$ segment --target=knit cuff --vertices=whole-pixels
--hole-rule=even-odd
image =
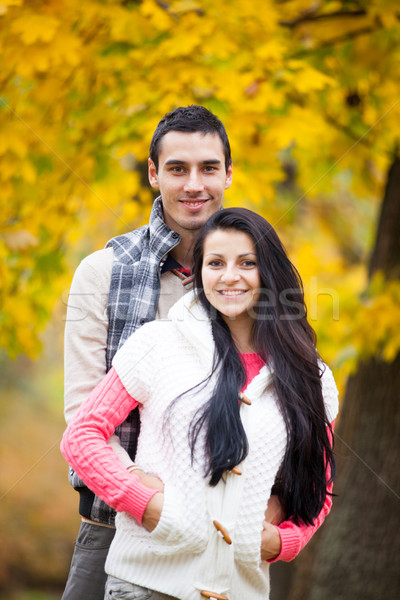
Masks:
[[[288,562],[294,559],[298,554],[300,550],[300,541],[298,533],[296,528],[292,528],[290,522],[282,526],[277,526],[281,540],[281,550],[277,557],[271,560],[266,561],[272,563],[279,561],[283,561]]]
[[[123,505],[118,508],[119,511],[123,510],[131,515],[142,525],[143,515],[145,510],[150,500],[159,490],[152,488],[150,488],[142,484],[139,478],[133,473],[131,475],[136,480],[133,484],[131,490],[131,494],[127,494],[124,500]]]

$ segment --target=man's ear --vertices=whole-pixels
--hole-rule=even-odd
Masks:
[[[159,189],[158,179],[157,175],[157,171],[154,162],[149,157],[148,162],[148,176],[151,187],[155,189]]]
[[[228,168],[226,175],[225,189],[227,189],[231,186],[232,182],[233,166],[232,162],[231,162]]]

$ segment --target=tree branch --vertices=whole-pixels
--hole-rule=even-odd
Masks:
[[[366,9],[359,9],[352,11],[339,10],[335,12],[323,14],[317,14],[313,12],[304,13],[292,21],[280,21],[279,25],[290,28],[294,28],[299,25],[303,23],[319,21],[328,20],[333,18],[344,17],[358,17],[367,15]]]
[[[327,123],[328,123],[346,135],[352,140],[357,143],[363,145],[368,148],[372,147],[370,143],[366,138],[364,138],[352,131],[350,127],[339,122],[331,116],[325,113],[323,116]]]
[[[290,58],[297,58],[305,56],[310,55],[324,48],[328,48],[336,45],[356,38],[359,36],[369,34],[379,30],[381,27],[381,25],[373,27],[368,26],[345,34],[320,43],[319,45],[313,48],[302,49],[290,56]]]

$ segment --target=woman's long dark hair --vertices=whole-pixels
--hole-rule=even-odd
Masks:
[[[321,387],[321,375],[315,343],[316,336],[307,319],[301,278],[289,259],[274,229],[264,218],[245,208],[231,208],[217,212],[209,219],[200,233],[194,248],[194,272],[197,297],[210,316],[215,344],[214,369],[220,367],[219,376],[212,397],[201,412],[195,416],[189,431],[192,454],[201,428],[206,426],[206,444],[209,454],[208,473],[211,485],[216,485],[225,472],[241,462],[248,455],[248,442],[240,417],[238,395],[246,380],[245,370],[229,329],[222,317],[210,304],[204,294],[201,275],[205,240],[210,233],[216,230],[235,230],[247,233],[254,240],[261,283],[260,297],[255,308],[257,314],[253,326],[253,343],[258,355],[273,368],[273,383],[278,403],[285,422],[288,438],[286,453],[276,482],[281,503],[287,517],[310,525],[320,512],[326,497],[326,471],[329,466],[332,479],[335,473],[335,462],[328,434],[330,427],[325,410]]]

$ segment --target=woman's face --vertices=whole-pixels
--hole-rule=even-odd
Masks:
[[[233,320],[248,320],[250,326],[256,315],[254,307],[260,296],[260,278],[255,247],[253,240],[249,234],[234,229],[224,230],[218,229],[210,233],[205,239],[202,272],[202,279],[204,292],[210,304],[218,310],[226,321]]]

